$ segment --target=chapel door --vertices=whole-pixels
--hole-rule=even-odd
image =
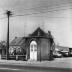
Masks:
[[[30,60],[37,60],[37,45],[36,41],[32,41],[30,44]]]

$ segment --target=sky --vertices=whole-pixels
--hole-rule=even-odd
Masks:
[[[27,36],[27,35],[32,33],[37,27],[41,27],[47,34],[48,30],[50,30],[52,35],[53,35],[55,43],[60,45],[63,46],[72,47],[72,19],[71,21],[72,17],[72,0],[0,0],[0,41],[2,40],[6,40],[7,38],[7,18],[6,14],[5,14],[7,10],[10,10],[11,11],[13,15],[10,18],[10,41],[12,41],[13,40],[15,36],[20,37]]]

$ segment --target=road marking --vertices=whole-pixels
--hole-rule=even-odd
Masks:
[[[21,69],[17,69],[9,68],[0,68],[2,70],[15,70],[16,71]]]

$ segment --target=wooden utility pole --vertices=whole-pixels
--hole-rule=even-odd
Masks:
[[[12,12],[11,11],[7,11],[6,14],[7,14],[8,22],[7,34],[7,42],[6,53],[6,60],[10,59],[9,58],[9,18],[12,14]]]

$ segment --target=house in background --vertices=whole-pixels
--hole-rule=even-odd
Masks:
[[[48,33],[45,33],[40,27],[36,29],[33,33],[26,37],[15,37],[15,38],[10,44],[10,46],[9,53],[13,53],[14,51],[15,50],[16,50],[16,54],[17,54],[17,50],[21,51],[22,53],[23,48],[25,50],[27,58],[27,60],[33,60],[38,61],[45,60],[49,60],[51,55],[51,51],[54,49],[53,45],[54,41],[50,32],[49,30]]]
[[[1,60],[2,56],[6,55],[6,41],[1,41],[0,44],[0,58]]]
[[[9,54],[13,54],[14,50],[16,50],[16,52],[20,51],[20,52],[24,51],[22,50],[25,49],[25,39],[22,37],[15,37],[15,39],[10,43],[9,48]]]
[[[25,39],[22,37],[15,37],[12,41],[9,46],[9,58],[13,59],[11,58],[16,59],[16,55],[19,55],[19,58],[17,58],[21,60],[25,58],[22,57],[25,57],[26,53],[25,44]]]
[[[55,49],[58,49],[60,51],[69,51],[69,47],[59,46],[60,45],[55,45]]]

